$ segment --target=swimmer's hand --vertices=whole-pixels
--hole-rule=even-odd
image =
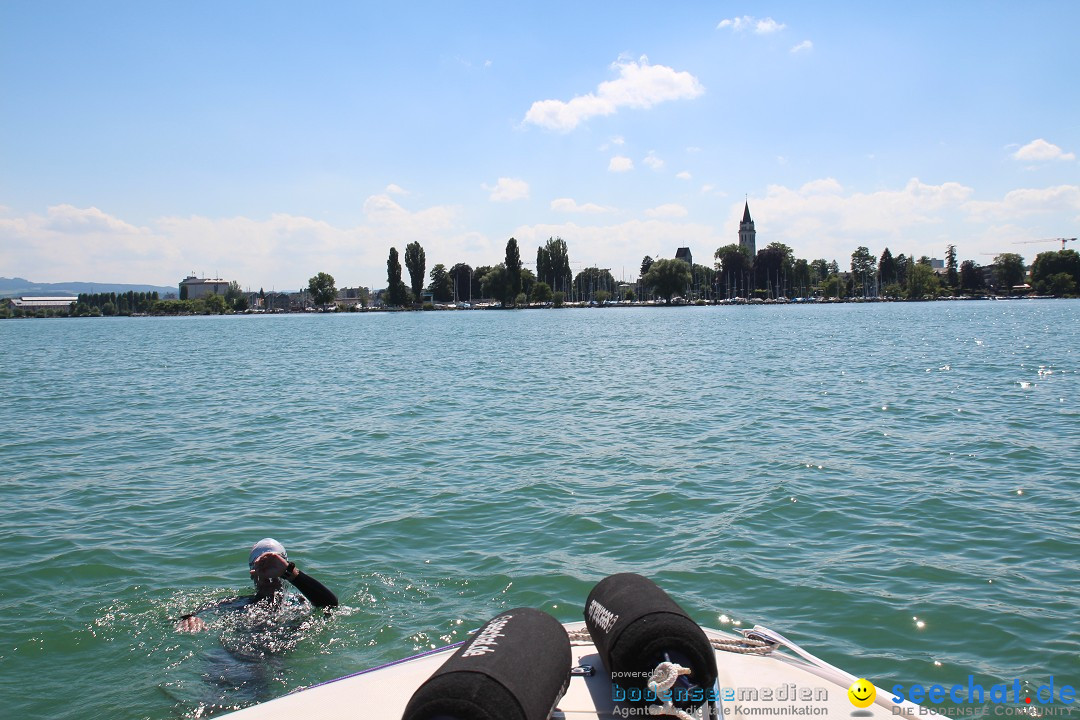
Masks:
[[[176,631],[184,633],[196,633],[204,631],[208,628],[207,623],[197,616],[191,615],[181,617],[176,626]]]
[[[270,579],[280,578],[286,570],[288,566],[288,562],[280,554],[269,552],[259,557],[256,561],[252,572],[254,576]]]

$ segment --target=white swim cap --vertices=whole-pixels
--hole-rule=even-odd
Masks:
[[[253,570],[257,559],[266,553],[277,553],[287,560],[287,554],[284,546],[273,538],[264,538],[256,543],[252,548],[249,555],[249,569]]]

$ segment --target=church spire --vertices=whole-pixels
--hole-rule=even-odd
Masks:
[[[746,250],[751,258],[756,257],[756,232],[754,227],[754,223],[750,215],[748,203],[748,198],[744,207],[743,219],[740,223],[739,232],[739,245]]]

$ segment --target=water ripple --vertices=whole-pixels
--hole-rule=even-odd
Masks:
[[[768,623],[833,662],[885,684],[1045,678],[1077,670],[1080,553],[1079,302],[1055,302],[273,317],[125,319],[0,323],[0,396],[7,411],[0,492],[9,512],[0,531],[12,578],[0,592],[0,686],[16,714],[62,718],[101,714],[141,717],[197,716],[251,702],[459,638],[500,609],[526,603],[574,621],[591,586],[605,574],[633,570],[655,577],[705,625]],[[269,634],[227,624],[201,636],[176,635],[170,618],[246,588],[246,547],[268,533],[286,542],[292,558],[339,593],[344,606],[328,618],[302,613]]]

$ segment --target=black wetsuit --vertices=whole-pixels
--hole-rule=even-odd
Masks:
[[[305,574],[301,571],[296,570],[296,577],[289,581],[295,586],[314,607],[319,608],[336,607],[339,603],[336,595],[320,582],[314,578]]]
[[[289,580],[315,608],[329,608],[338,606],[339,602],[335,594],[319,581],[297,569],[295,578]],[[198,615],[206,610],[219,610],[243,608],[271,597],[256,594],[248,596],[227,599],[201,608],[192,613],[185,614],[179,618],[180,620]]]

